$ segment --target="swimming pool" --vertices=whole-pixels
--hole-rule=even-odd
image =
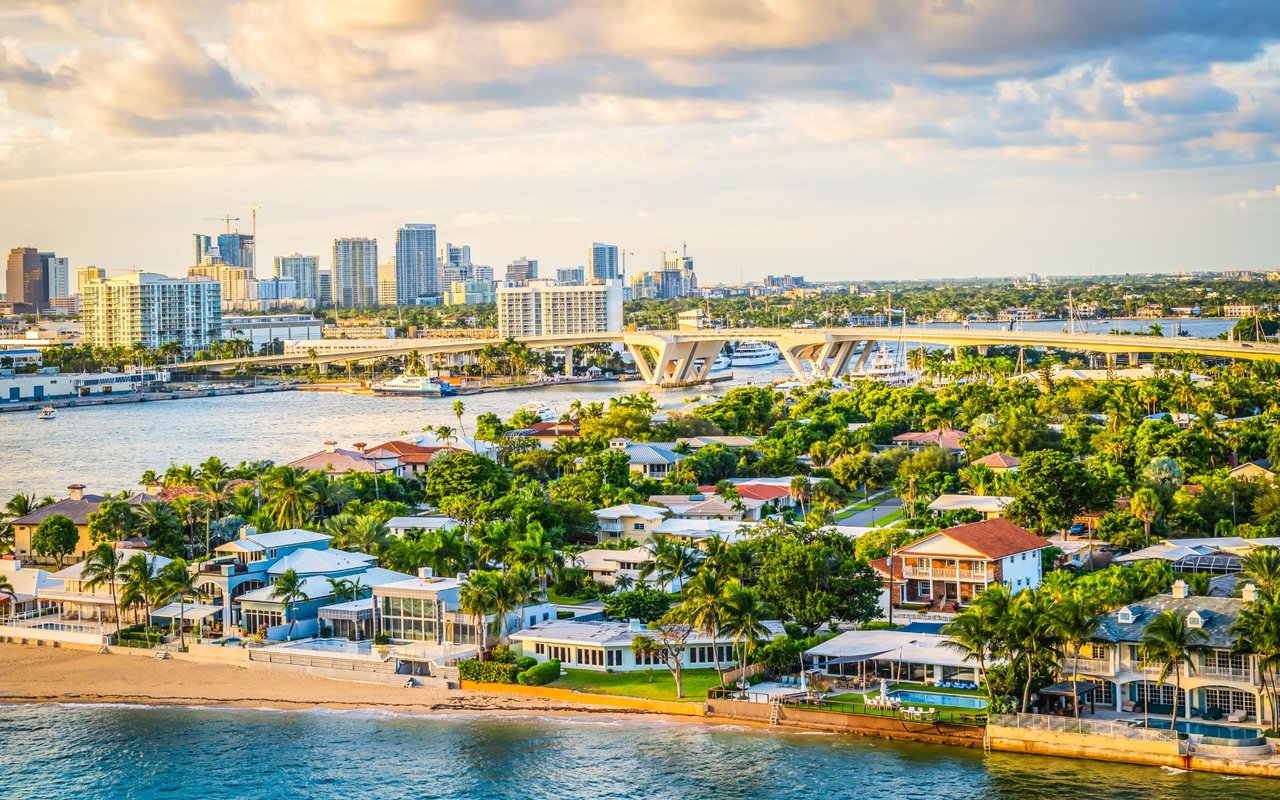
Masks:
[[[372,656],[372,647],[370,642],[356,642],[340,639],[314,639],[312,640],[301,640],[278,646],[282,649],[299,650],[331,654],[336,654],[358,656]]]
[[[1180,720],[1175,723],[1175,728],[1179,733],[1197,735],[1216,739],[1237,740],[1256,739],[1262,734],[1259,729],[1218,725],[1201,722]],[[1168,729],[1168,720],[1151,720],[1147,727],[1155,729]]]
[[[977,709],[985,709],[989,702],[982,697],[910,690],[899,690],[888,693],[890,697],[899,700],[904,704],[932,706],[944,706]]]

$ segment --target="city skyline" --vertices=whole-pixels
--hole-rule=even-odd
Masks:
[[[525,253],[549,270],[582,265],[584,241],[618,242],[630,271],[656,269],[661,253],[689,240],[708,284],[790,271],[818,280],[1043,274],[1090,274],[1274,267],[1280,194],[1280,9],[1266,3],[1162,4],[971,2],[648,6],[576,4],[369,4],[357,16],[341,4],[142,5],[98,8],[31,1],[0,9],[0,133],[1,241],[65,253],[73,263],[183,274],[200,221],[219,213],[240,216],[246,234],[251,204],[260,204],[256,245],[259,277],[275,255],[327,253],[338,236],[377,237],[387,248],[406,219],[434,222],[442,240],[472,243],[476,261],[498,267]]]

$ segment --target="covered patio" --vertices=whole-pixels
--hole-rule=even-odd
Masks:
[[[318,612],[320,626],[330,628],[332,638],[360,641],[372,639],[374,630],[374,599],[364,598],[321,608]]]
[[[189,631],[219,622],[223,611],[223,606],[192,603],[182,603],[174,602],[152,612],[151,617],[152,624],[163,626],[168,625],[180,625],[182,629]]]
[[[946,637],[932,634],[901,631],[849,631],[806,651],[805,655],[811,658],[814,670],[852,685],[866,687],[878,684],[881,679],[896,681],[934,684],[946,681],[962,681],[978,684],[977,666],[964,660],[964,655],[946,645]]]
[[[1087,702],[1089,715],[1096,715],[1095,695],[1102,688],[1099,683],[1082,680],[1068,680],[1043,687],[1038,691],[1037,710],[1041,713],[1063,716],[1077,716],[1077,708],[1082,713]]]

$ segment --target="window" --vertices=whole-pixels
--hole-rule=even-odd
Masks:
[[[1237,690],[1222,688],[1208,687],[1204,690],[1206,708],[1211,707],[1220,708],[1228,713],[1234,711],[1244,709],[1249,716],[1256,716],[1256,699],[1253,694]]]
[[[535,642],[535,655],[544,655],[546,650],[544,643],[540,642]]]
[[[632,530],[637,531],[643,531],[645,530],[643,522],[636,522],[632,524]]]

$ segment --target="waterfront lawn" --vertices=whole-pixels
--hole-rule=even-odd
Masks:
[[[570,669],[550,686],[584,692],[683,702],[700,702],[705,700],[708,689],[719,686],[718,673],[713,669],[687,669],[682,671],[682,681],[685,698],[677,698],[673,677],[668,669],[656,668],[651,671],[638,671],[605,673],[586,670]]]
[[[548,602],[557,605],[581,605],[590,601],[594,598],[583,598],[581,599],[570,596],[566,596],[560,595],[552,591],[548,590],[547,595]]]

